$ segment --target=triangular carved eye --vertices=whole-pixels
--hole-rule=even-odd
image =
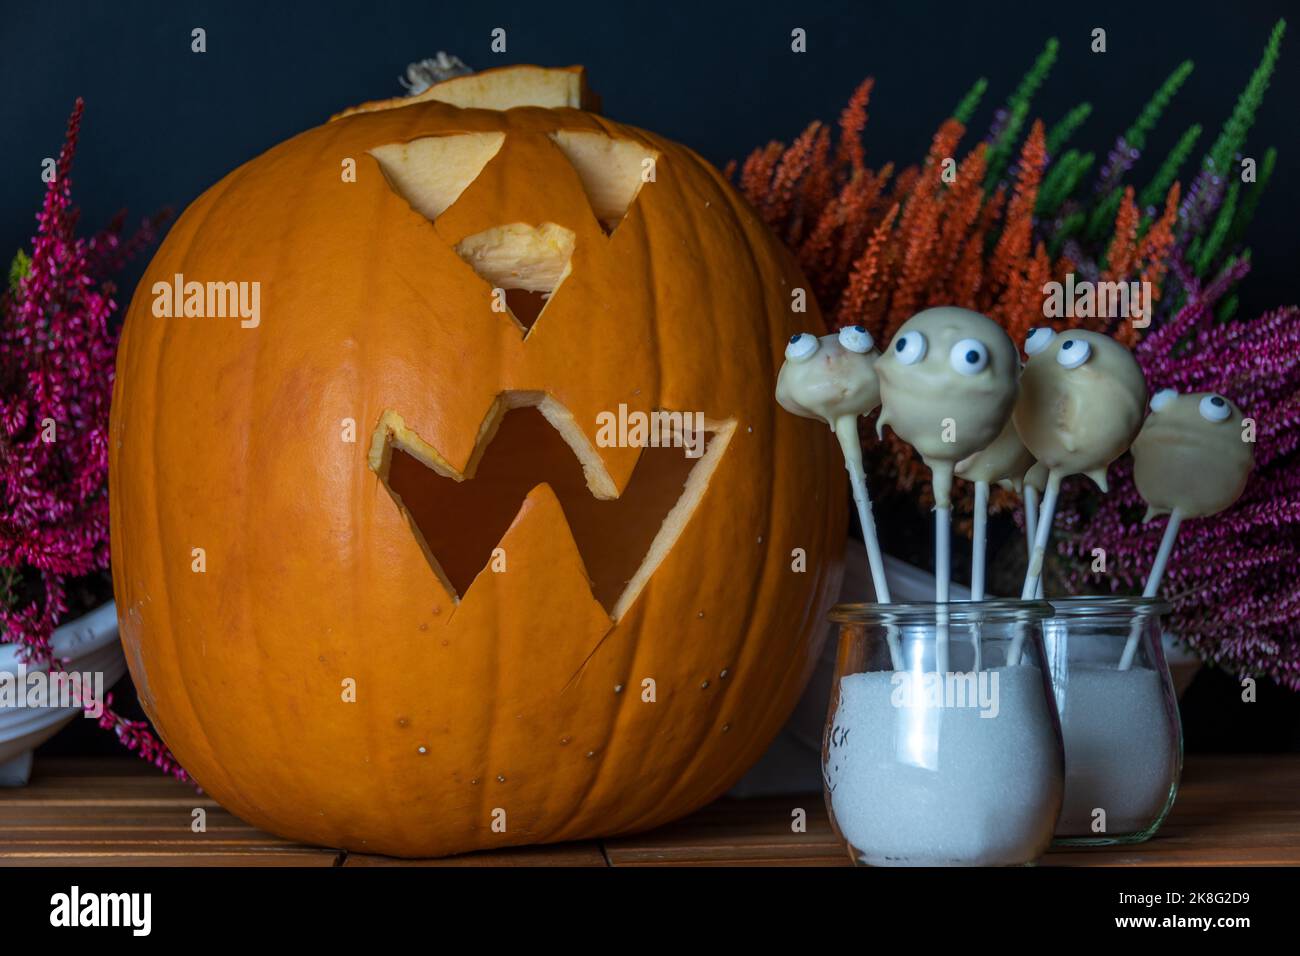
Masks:
[[[453,204],[501,148],[505,133],[490,133],[473,133],[421,138],[405,143],[396,143],[377,147],[369,151],[379,163],[382,171],[390,186],[416,210],[430,220],[434,220]]]
[[[536,227],[523,223],[513,223],[474,234],[457,243],[454,250],[476,273],[494,288],[502,291],[508,311],[526,334],[538,318],[552,295],[571,271],[570,261],[575,247],[575,233],[554,223],[543,223]]]
[[[601,133],[585,131],[559,130],[549,135],[564,153],[577,172],[592,208],[606,232],[611,233],[623,219],[645,181],[652,181],[657,152],[631,140],[615,139]]]

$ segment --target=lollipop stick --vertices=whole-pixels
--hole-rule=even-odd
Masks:
[[[971,590],[971,601],[982,601],[985,597],[987,519],[987,511],[990,485],[984,481],[976,481],[973,514]],[[977,625],[972,628],[971,638],[974,652],[974,670],[978,673],[982,668],[981,651],[981,630]]]
[[[1181,512],[1175,508],[1171,513],[1143,592],[1143,597],[1150,598],[1156,597],[1182,518]],[[1130,633],[1119,664],[1119,670],[1129,670],[1135,657],[1140,635],[1142,618],[1138,616],[1131,626]]]
[[[950,537],[951,507],[937,507],[935,511],[936,519],[936,603],[941,605],[948,604],[951,576]],[[948,673],[948,634],[946,609],[940,608],[936,640],[936,671],[941,675]]]
[[[986,558],[986,539],[987,511],[990,488],[988,482],[976,480],[973,513],[972,554],[972,565],[970,591],[971,601],[983,601],[985,594]]]
[[[1026,484],[1023,487],[1023,502],[1024,518],[1026,531],[1027,559],[1032,560],[1034,541],[1036,535],[1037,515],[1039,504],[1037,488]]]
[[[842,448],[849,477],[853,496],[864,538],[876,601],[880,603],[892,603],[883,563],[883,559],[866,482],[856,416],[845,416],[836,420],[833,427]],[[893,666],[896,671],[904,669],[901,648],[892,627],[888,627],[886,634]]]
[[[1025,483],[1023,490],[1023,503],[1027,542],[1027,555],[1032,560],[1033,546],[1036,533],[1039,503],[1037,489]],[[1035,597],[1043,598],[1043,583],[1040,575]]]
[[[1056,471],[1050,471],[1035,530],[1034,544],[1022,593],[1022,600],[1029,600],[1041,595],[1041,576],[1060,487],[1061,475]],[[1008,653],[1007,664],[1013,665],[1019,662],[1024,642],[1027,636],[1027,629],[1022,625],[1017,631]]]
[[[1050,537],[1061,481],[1060,472],[1052,471],[1049,475],[1035,532],[1034,546],[1022,592],[1021,600],[1029,600],[1035,598],[1042,574],[1045,556]]]
[[[882,603],[891,603],[891,599],[863,467],[861,446],[858,434],[856,416],[846,416],[837,420],[833,428],[842,447],[849,476],[853,495],[868,555],[868,560],[877,602]]]

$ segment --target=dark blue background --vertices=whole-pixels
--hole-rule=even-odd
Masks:
[[[866,136],[872,163],[917,161],[935,128],[977,76],[988,76],[991,88],[974,126],[980,131],[1050,35],[1061,39],[1061,56],[1035,107],[1049,124],[1083,98],[1096,108],[1078,141],[1103,153],[1163,78],[1186,56],[1198,65],[1155,137],[1138,183],[1191,122],[1203,123],[1202,150],[1209,146],[1260,56],[1272,23],[1295,3],[1183,3],[1177,16],[1165,4],[850,3],[796,2],[706,3],[548,0],[528,3],[439,2],[301,3],[243,2],[7,2],[0,16],[0,131],[0,259],[26,241],[41,194],[40,160],[56,153],[73,98],[86,97],[87,113],[75,177],[86,227],[97,227],[123,205],[137,216],[171,205],[177,212],[230,169],[347,105],[400,93],[396,79],[408,62],[448,49],[478,69],[514,62],[587,65],[608,114],[683,141],[719,165],[772,138],[790,139],[812,118],[834,118],[856,83],[869,74],[878,77]],[[1246,287],[1246,308],[1293,302],[1300,138],[1294,118],[1300,79],[1300,37],[1291,36],[1247,150],[1252,156],[1275,144],[1282,154],[1252,236],[1257,266]],[[490,30],[498,25],[508,30],[508,53],[489,52]],[[1109,53],[1089,53],[1090,30],[1107,28]],[[207,28],[208,53],[190,53],[190,29]],[[808,30],[808,53],[790,53],[790,29]]]

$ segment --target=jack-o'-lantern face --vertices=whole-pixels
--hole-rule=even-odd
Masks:
[[[297,839],[411,856],[638,830],[689,811],[719,794],[755,759],[784,719],[810,671],[821,615],[835,590],[844,519],[842,476],[826,431],[777,413],[769,395],[787,338],[820,319],[790,312],[791,290],[804,284],[794,264],[720,175],[683,147],[575,108],[504,107],[541,101],[515,89],[532,82],[526,68],[479,75],[466,110],[426,96],[353,113],[283,144],[228,176],[187,210],[157,255],[126,320],[113,413],[113,565],[123,636],[142,701],[167,742],[209,793],[251,822]],[[157,319],[146,290],[180,273],[188,281],[260,281],[262,319],[255,329],[221,317]],[[494,807],[507,811],[506,832],[491,826]]]
[[[659,150],[637,139],[597,131],[560,129],[452,133],[379,146],[370,151],[391,188],[434,225],[432,240],[464,261],[460,278],[477,289],[465,293],[479,305],[477,320],[459,326],[465,351],[480,351],[485,330],[491,337],[487,347],[513,367],[514,381],[465,380],[466,389],[479,388],[482,420],[449,436],[451,454],[406,423],[418,409],[386,408],[374,433],[369,462],[403,509],[442,584],[457,601],[493,556],[508,569],[509,554],[496,548],[530,490],[545,485],[557,500],[598,602],[615,621],[625,612],[686,525],[734,433],[735,418],[707,419],[689,409],[660,409],[615,377],[656,360],[636,347],[654,339],[643,331],[656,321],[651,311],[611,310],[602,332],[622,351],[617,362],[566,371],[566,378],[589,381],[587,390],[570,392],[552,377],[555,349],[565,349],[577,364],[600,361],[580,310],[595,289],[611,303],[625,299],[625,291],[604,287],[600,274],[607,267],[616,283],[620,263],[611,262],[610,240],[645,184],[656,182]],[[617,481],[605,461],[619,448],[608,441],[628,419],[631,428],[644,421],[660,447],[636,447],[628,441]],[[566,181],[572,193],[573,178],[546,171],[559,160],[573,168],[581,196],[552,188],[519,190],[516,169],[536,170],[540,182]],[[613,424],[604,434],[580,427],[581,421]],[[455,464],[467,438],[475,441],[463,466]],[[541,325],[563,324],[567,329],[544,337]],[[512,215],[532,217],[531,221],[506,222]],[[429,469],[448,480],[429,480]]]

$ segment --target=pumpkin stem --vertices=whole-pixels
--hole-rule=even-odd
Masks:
[[[599,112],[599,99],[588,87],[584,67],[546,68],[530,65],[515,65],[455,76],[435,82],[418,92],[412,91],[409,95],[365,103],[345,110],[330,118],[334,121],[356,114],[401,108],[423,103],[436,102],[467,109],[506,110],[518,107],[538,107],[548,109],[569,108]],[[423,77],[424,71],[420,70],[416,77]]]
[[[405,77],[399,77],[398,82],[407,91],[405,96],[417,96],[436,84],[459,76],[472,74],[474,70],[459,58],[444,51],[438,51],[435,57],[425,59],[409,64],[406,68]]]

